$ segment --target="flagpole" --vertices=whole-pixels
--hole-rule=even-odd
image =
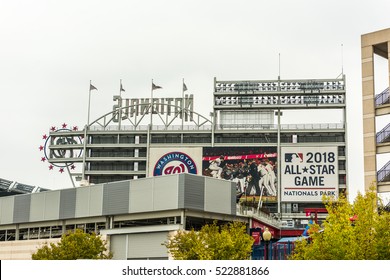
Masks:
[[[89,129],[90,115],[90,108],[91,96],[92,84],[90,79],[89,93],[88,106],[88,112],[87,123],[85,127],[83,143],[83,157],[82,176],[82,180],[86,180],[85,174],[86,164],[86,147],[88,139],[87,134],[87,130]],[[88,184],[86,185],[89,185],[89,181]]]
[[[152,131],[153,119],[153,80],[152,78],[151,92],[151,96],[150,105],[151,109],[150,116],[150,126]]]
[[[91,94],[91,79],[90,81],[89,93],[88,108],[88,112],[87,125],[89,128],[90,116],[90,110]]]
[[[153,101],[153,78],[152,81],[151,86],[151,90],[150,111],[150,125],[148,126],[147,143],[147,163],[148,163],[146,167],[146,176],[149,177],[149,175],[153,178],[153,174],[149,174],[150,173],[149,162],[150,164],[150,157],[151,139],[152,122],[153,108],[152,109]]]
[[[184,77],[182,80],[182,108],[181,112],[182,111],[181,115],[182,121],[182,131],[184,127],[184,87],[185,83],[184,82]]]
[[[120,100],[120,108],[118,108],[118,126],[119,130],[121,130],[121,126],[122,114],[122,107],[121,109],[122,105],[121,96],[122,89],[122,85],[121,81],[122,81],[120,78],[120,86],[119,90],[120,92],[119,96]],[[118,138],[118,142],[119,144],[119,140]],[[119,135],[118,136],[119,138]]]
[[[121,98],[122,86],[122,82],[121,84],[122,80],[121,78],[120,80],[120,96]]]
[[[156,86],[153,81],[153,80],[152,78],[151,90],[150,107],[151,111],[150,109],[150,126],[152,130],[153,120],[154,105],[153,98],[153,92],[155,89],[159,89],[163,88],[160,86]]]

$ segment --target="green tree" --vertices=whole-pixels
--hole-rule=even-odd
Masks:
[[[246,224],[239,222],[234,222],[220,226],[219,227],[215,221],[213,224],[207,224],[202,227],[200,231],[178,231],[177,234],[164,244],[168,249],[174,259],[179,260],[246,260],[250,258],[252,247],[254,241],[252,237],[246,233]]]
[[[343,196],[336,200],[328,198],[324,198],[324,202],[329,213],[325,222],[321,227],[315,224],[310,227],[310,238],[307,240],[302,240],[296,243],[296,247],[290,259],[301,260],[386,260],[390,259],[390,213],[385,211],[378,211],[378,199],[375,191],[372,189],[364,195],[359,194],[352,205]]]
[[[32,256],[32,260],[64,260],[87,259],[111,259],[113,254],[109,253],[106,247],[107,243],[101,239],[102,238],[94,233],[90,234],[78,229],[74,232],[69,232],[63,235],[58,243],[54,243],[46,244],[37,250]]]

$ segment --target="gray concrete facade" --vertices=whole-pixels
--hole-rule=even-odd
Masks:
[[[185,174],[147,178],[109,183],[85,187],[42,192],[43,193],[26,194],[0,198],[0,226],[14,224],[81,218],[161,211],[180,209],[186,209],[232,215],[236,215],[236,205],[235,201],[236,193],[235,184],[228,181],[193,175],[184,173]]]
[[[33,252],[44,242],[57,242],[62,234],[70,230],[82,229],[86,232],[96,232],[107,240],[114,259],[168,259],[169,255],[163,243],[178,230],[194,228],[198,229],[207,222],[217,221],[222,223],[237,220],[249,223],[248,218],[236,215],[236,190],[235,183],[229,181],[183,173],[178,175],[162,176],[102,184],[83,187],[4,197],[0,197],[0,259],[30,259]]]

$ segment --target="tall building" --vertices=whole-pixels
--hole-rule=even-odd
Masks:
[[[386,156],[388,159],[387,163],[383,166],[378,167],[377,160],[379,155],[389,155],[390,151],[390,123],[384,126],[378,128],[377,119],[390,114],[389,86],[390,76],[389,48],[390,40],[390,29],[387,29],[361,35],[362,79],[363,111],[364,161],[365,191],[376,182],[378,193],[390,192],[390,157]],[[379,56],[387,60],[388,65],[386,73],[375,73],[375,56]],[[387,86],[384,88],[375,88],[375,82],[378,76],[384,74],[387,78]]]

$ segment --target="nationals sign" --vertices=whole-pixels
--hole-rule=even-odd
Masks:
[[[169,152],[158,159],[155,165],[153,172],[153,176],[169,175],[174,174],[186,173],[197,174],[197,167],[195,162],[190,156],[185,153],[181,152]]]

